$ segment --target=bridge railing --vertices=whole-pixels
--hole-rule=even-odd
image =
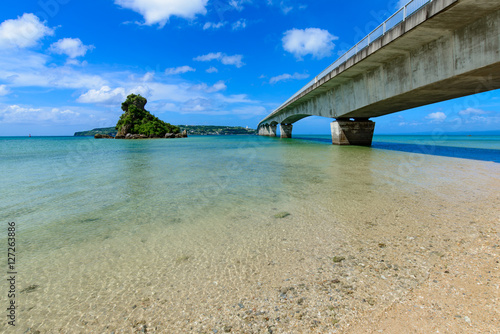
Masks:
[[[425,5],[433,1],[434,0],[412,0],[402,7],[365,37],[359,42],[340,57],[317,76],[297,92],[279,107],[276,111],[280,109],[317,82],[357,53],[370,45],[374,41],[384,35],[398,24],[406,20],[406,18],[413,14]]]

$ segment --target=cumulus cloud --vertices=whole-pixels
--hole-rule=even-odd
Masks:
[[[432,121],[433,122],[442,122],[448,117],[442,112],[434,112],[436,113],[431,113],[426,116],[426,119],[428,119]]]
[[[181,66],[179,67],[172,68],[168,68],[165,70],[165,74],[170,75],[183,74],[189,72],[194,72],[197,70],[189,66]]]
[[[237,55],[229,56],[225,55],[221,58],[221,62],[226,65],[233,65],[239,68],[245,65],[242,61],[243,56],[241,55]]]
[[[207,13],[206,7],[208,0],[115,0],[115,4],[116,4],[124,8],[130,9],[142,15],[146,25],[150,25],[159,24],[161,28],[165,25],[171,16],[176,16],[187,19],[193,19],[197,14],[204,15]]]
[[[293,29],[285,32],[282,39],[283,47],[286,51],[292,53],[296,58],[300,60],[305,56],[309,54],[318,59],[330,56],[335,46],[333,41],[339,38],[331,34],[326,30],[315,28],[308,28],[303,30],[299,29]]]
[[[90,50],[94,49],[94,45],[84,45],[79,38],[63,38],[54,43],[50,46],[49,51],[53,53],[66,55],[71,58],[75,58],[83,56]]]
[[[4,96],[10,93],[10,92],[6,85],[0,85],[0,96]]]
[[[209,73],[218,73],[218,69],[214,67],[211,67],[207,69],[206,72]]]
[[[305,74],[295,73],[293,75],[286,73],[285,74],[279,75],[271,78],[269,82],[270,84],[274,84],[280,82],[280,81],[295,80],[300,80],[308,78],[310,76],[309,74]]]
[[[80,115],[80,113],[68,109],[54,108],[35,108],[16,105],[11,105],[0,108],[0,121],[3,123],[24,123],[28,122],[32,123],[36,122],[69,123],[75,122]]]
[[[214,29],[219,29],[226,25],[228,23],[226,22],[221,22],[223,21],[216,23],[210,22],[206,22],[203,27],[203,30]]]
[[[39,18],[33,14],[29,13],[25,13],[23,16],[5,21],[0,24],[0,48],[14,48],[16,47],[21,48],[34,47],[43,37],[52,35],[54,34],[54,30],[46,26],[45,22],[41,22]]]
[[[141,95],[145,96],[149,94],[149,88],[142,86],[138,86],[128,90],[122,87],[120,87],[113,89],[108,86],[104,86],[99,89],[92,89],[81,95],[77,100],[78,102],[83,103],[110,104],[119,104],[125,100],[128,95],[132,93]]]
[[[233,65],[239,68],[245,65],[242,61],[243,56],[241,55],[237,55],[229,56],[223,53],[219,52],[217,53],[210,53],[205,55],[199,56],[193,59],[195,61],[199,61],[206,62],[214,60],[217,60],[226,65]]]

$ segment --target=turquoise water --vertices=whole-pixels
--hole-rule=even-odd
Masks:
[[[433,136],[419,135],[408,136],[398,135],[374,135],[372,148],[407,152],[469,159],[488,161],[500,162],[500,136],[470,136],[448,135],[437,135]],[[331,137],[328,135],[317,136],[307,135],[298,135],[294,138],[327,143],[331,143]]]
[[[390,239],[396,222],[402,227],[398,233],[413,233],[413,225],[433,236],[447,233],[450,240],[462,230],[458,223],[469,222],[478,211],[484,217],[494,202],[485,210],[483,199],[495,194],[500,176],[499,161],[500,137],[456,137],[438,138],[386,136],[375,137],[373,148],[332,146],[329,137],[305,136],[290,140],[253,136],[222,136],[167,140],[99,140],[77,137],[0,138],[0,211],[5,222],[15,220],[18,230],[19,289],[37,285],[36,291],[19,295],[21,332],[38,328],[43,332],[54,328],[102,330],[102,319],[112,328],[128,330],[134,326],[122,320],[140,311],[143,318],[155,323],[160,315],[169,321],[167,327],[186,332],[202,323],[192,320],[211,307],[222,308],[237,305],[242,298],[271,301],[278,283],[297,274],[307,278],[311,265],[331,255],[332,249],[361,252],[357,257],[368,263],[372,257],[362,252],[366,240]],[[424,256],[407,282],[409,288],[425,275],[418,272],[429,265]],[[136,309],[138,301],[150,300],[153,287],[155,297],[165,303]],[[453,231],[430,231],[443,226],[435,222],[436,212],[444,221],[448,221]],[[365,227],[377,225],[384,229],[370,236]],[[256,296],[254,290],[267,284],[269,291]],[[290,215],[281,220],[274,217],[281,211]],[[436,241],[435,247],[450,247],[443,241]],[[373,289],[390,289],[372,282]],[[304,255],[291,257],[290,249]],[[200,297],[191,304],[193,294]],[[227,311],[228,320],[235,315]]]

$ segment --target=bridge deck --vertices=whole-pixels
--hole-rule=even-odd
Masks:
[[[448,78],[441,78],[429,84],[414,85],[415,80],[404,62],[408,60],[410,54],[416,54],[421,57],[425,57],[425,53],[443,38],[468,25],[478,24],[477,29],[489,29],[480,25],[491,25],[491,22],[481,22],[480,18],[488,16],[500,9],[500,0],[434,0],[421,8],[363,49],[354,54],[348,59],[315,82],[285,103],[261,121],[259,125],[274,123],[293,123],[307,116],[316,115],[335,118],[354,117],[375,117],[424,105],[484,91],[500,88],[500,71],[498,18],[500,14],[493,18],[497,25],[493,27],[491,42],[483,46],[481,40],[476,41],[472,48],[484,48],[478,52],[488,54],[496,54],[496,60],[489,65],[462,72],[458,71]],[[366,76],[379,76],[381,67],[385,73],[378,80],[379,87],[367,87],[375,91],[367,94],[379,94],[387,81],[403,75],[407,81],[408,89],[391,94],[386,91],[382,92],[384,97],[360,107],[341,110],[335,106],[331,107],[329,112],[322,111],[317,113],[300,111],[302,106],[322,95],[343,95],[343,99],[357,99],[356,96],[345,96],[346,86],[351,86],[358,81],[367,80]],[[432,65],[446,68],[458,66],[434,59],[428,59]],[[457,47],[452,45],[452,52],[456,52]],[[350,90],[351,95],[356,95],[356,91]],[[436,56],[431,51],[428,56]],[[378,78],[368,78],[376,82]]]

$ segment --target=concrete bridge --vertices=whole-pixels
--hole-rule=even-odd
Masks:
[[[321,116],[336,119],[331,123],[332,143],[342,145],[371,145],[375,124],[371,118],[442,101],[500,88],[500,0],[413,0],[396,13],[259,123],[258,129],[259,135],[276,136],[279,124],[281,138],[292,138],[293,123],[309,116]]]

